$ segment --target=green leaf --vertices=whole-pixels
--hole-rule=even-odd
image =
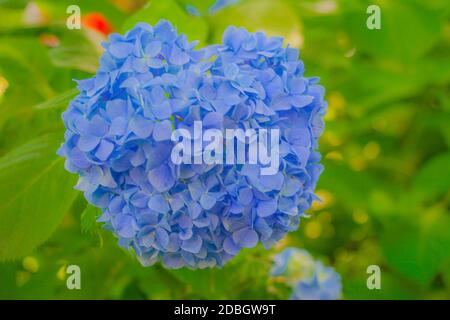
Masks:
[[[99,55],[92,46],[86,45],[79,45],[73,46],[58,47],[50,50],[49,54],[50,58],[54,64],[58,67],[71,68],[83,71],[90,73],[95,73],[98,68]]]
[[[73,188],[77,177],[67,173],[63,167],[64,160],[56,155],[56,150],[61,139],[60,135],[49,135],[32,141],[16,149],[0,159],[0,260],[8,260],[17,258],[29,253],[37,246],[47,240],[57,226],[75,198],[77,193]]]
[[[377,187],[377,181],[374,176],[366,172],[357,172],[352,170],[346,166],[338,164],[332,161],[328,161],[324,160],[325,169],[320,178],[319,181],[318,189],[323,188],[333,193],[338,199],[342,199],[342,203],[346,206],[360,208],[364,208],[367,203],[367,195],[371,193]]]
[[[85,209],[81,215],[81,221],[80,223],[82,232],[85,233],[94,233],[96,229],[97,225],[97,218],[101,215],[101,211],[100,209],[89,204],[88,204]]]
[[[351,10],[343,16],[343,24],[351,39],[358,51],[370,53],[377,57],[392,59],[396,59],[401,63],[413,61],[427,52],[435,43],[439,38],[441,26],[441,18],[437,18],[436,14],[423,5],[413,1],[375,1],[375,4],[379,4],[381,11],[381,30],[371,30],[367,28],[366,23],[369,16],[366,12],[367,6],[364,2],[357,2],[351,3],[355,10]]]
[[[439,196],[449,191],[450,189],[450,152],[443,153],[436,156],[427,162],[425,164],[416,175],[413,182],[413,189],[416,196],[421,200],[430,200]]]
[[[38,39],[23,37],[3,37],[0,43],[0,71],[9,82],[11,86],[9,90],[13,93],[24,98],[23,92],[23,88],[27,88],[27,95],[37,95],[43,98],[50,98],[54,95],[54,91],[50,85],[46,76],[51,70],[51,66],[50,61],[46,53],[46,49],[39,43]],[[19,107],[23,107],[22,103]]]
[[[56,47],[49,49],[49,57],[54,66],[70,69],[79,70],[92,74],[96,72],[99,66],[99,62],[103,49],[100,45],[100,41],[104,40],[100,37],[90,39],[87,32],[76,31],[75,32],[63,33],[60,39],[61,44]],[[91,37],[95,37],[94,33]]]
[[[209,8],[217,1],[215,0],[177,0],[177,1],[185,10],[188,6],[192,6],[200,12],[200,14],[204,15],[209,13]]]
[[[190,270],[186,268],[175,270],[166,270],[173,276],[180,281],[188,285],[193,294],[198,298],[213,299],[224,299],[229,294],[237,298],[237,293],[249,290],[258,289],[261,285],[265,286],[265,281],[269,274],[270,263],[265,258],[268,251],[261,246],[243,251],[236,257],[225,265],[223,268],[219,268],[196,270]]]
[[[234,275],[229,272],[229,268],[219,269],[190,270],[185,268],[177,270],[169,270],[169,273],[178,280],[188,285],[190,290],[199,298],[212,298],[219,299],[224,298],[224,292],[234,284],[230,281],[227,281]]]
[[[146,298],[151,299],[181,299],[180,293],[182,295],[185,284],[181,282],[169,272],[169,270],[164,269],[162,266],[158,265],[148,268],[143,269],[140,265],[136,267],[139,269],[137,277],[139,280],[139,286],[141,291],[145,294]]]
[[[208,24],[200,17],[195,17],[189,14],[174,0],[166,0],[162,1],[150,1],[150,3],[126,20],[121,30],[125,32],[134,27],[134,25],[140,22],[145,22],[154,25],[161,19],[165,19],[169,21],[177,28],[178,32],[186,34],[190,41],[198,40],[203,43],[206,41],[208,34]]]
[[[409,285],[411,283],[394,273],[388,271],[384,271],[382,267],[381,290],[370,290],[367,288],[366,279],[353,275],[348,276],[349,279],[344,279],[343,287],[345,298],[351,300],[380,300],[393,299],[397,300],[417,298],[417,290],[412,291]],[[358,270],[359,274],[366,274],[364,269]]]
[[[78,89],[74,88],[60,94],[53,98],[45,101],[34,106],[34,109],[40,109],[38,110],[47,109],[52,109],[56,108],[67,107],[67,106],[72,99],[79,93]]]
[[[390,225],[386,225],[386,231],[381,234],[381,242],[384,254],[390,266],[418,284],[424,286],[428,285],[444,263],[450,259],[450,235],[448,231],[450,227],[450,218],[441,208],[437,207],[426,212],[422,212],[418,215],[411,214],[408,220],[403,218],[393,217],[390,222]]]

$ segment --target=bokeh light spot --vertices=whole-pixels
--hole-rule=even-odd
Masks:
[[[320,237],[322,233],[322,227],[319,223],[315,221],[310,221],[312,222],[308,222],[305,227],[305,234],[308,238],[312,239],[316,239]]]

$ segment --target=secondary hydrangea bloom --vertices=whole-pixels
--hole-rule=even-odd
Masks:
[[[290,299],[299,300],[335,300],[340,298],[342,294],[342,287],[340,275],[332,268],[324,266],[320,261],[315,261],[311,255],[307,251],[295,248],[287,248],[279,254],[275,256],[273,266],[271,272],[271,276],[281,276],[288,285],[294,289]]]
[[[321,172],[320,155],[316,152],[317,140],[323,129],[322,118],[326,110],[322,89],[316,79],[303,77],[303,66],[296,49],[282,47],[282,38],[270,38],[261,33],[251,34],[244,30],[231,27],[224,33],[224,44],[199,50],[182,35],[178,35],[170,23],[161,20],[154,28],[146,24],[139,24],[124,36],[113,34],[105,47],[99,70],[93,78],[77,82],[80,93],[71,103],[63,118],[67,131],[59,154],[66,157],[66,169],[81,176],[76,188],[83,191],[87,200],[104,211],[100,219],[119,239],[119,244],[127,248],[133,248],[143,265],[151,265],[160,260],[167,268],[203,268],[221,266],[244,248],[255,247],[260,241],[268,248],[288,232],[297,229],[299,220],[314,199],[314,187]],[[280,165],[278,174],[267,176],[260,175],[262,165],[194,164],[176,164],[170,159],[175,143],[171,139],[172,130],[182,128],[192,132],[194,121],[201,121],[204,127],[223,131],[229,128],[280,129]]]
[[[294,248],[286,248],[280,253],[274,257],[274,262],[271,271],[271,276],[283,276],[284,280],[288,285],[293,286],[301,279],[312,278],[314,272],[315,264],[316,263],[313,257],[305,250]]]
[[[312,277],[300,280],[295,286],[291,298],[295,300],[336,300],[341,298],[342,287],[340,275],[334,271],[334,269],[330,267],[326,267],[319,262],[317,262]]]

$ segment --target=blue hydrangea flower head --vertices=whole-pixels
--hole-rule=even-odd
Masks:
[[[282,276],[285,280],[287,284],[293,286],[297,283],[299,279],[312,278],[316,262],[309,252],[305,250],[294,248],[287,248],[279,254],[274,257],[274,262],[271,271],[271,276]]]
[[[323,129],[323,116],[326,110],[323,88],[317,84],[317,79],[304,77],[302,64],[296,49],[282,47],[282,38],[271,38],[262,33],[249,33],[244,29],[230,28],[224,33],[223,43],[200,50],[183,35],[179,35],[169,22],[163,20],[153,27],[142,22],[124,35],[113,34],[105,44],[99,70],[94,77],[77,82],[80,93],[70,104],[62,116],[66,127],[65,140],[58,153],[66,159],[66,169],[81,176],[76,188],[82,191],[89,202],[102,210],[101,222],[118,237],[120,246],[134,250],[142,264],[148,266],[160,261],[168,268],[204,268],[222,266],[242,249],[254,247],[261,242],[268,248],[289,232],[296,229],[300,220],[315,198],[314,189],[322,168],[316,142]],[[280,163],[277,175],[265,176],[259,173],[264,164],[176,164],[170,158],[175,144],[170,137],[175,129],[192,130],[196,121],[201,121],[204,127],[224,131],[228,129],[280,129]],[[201,154],[206,153],[206,147],[202,145]]]
[[[313,276],[311,277],[300,280],[295,286],[291,298],[295,300],[336,300],[341,298],[342,292],[341,276],[330,267],[326,267],[319,262],[317,262],[315,267]]]
[[[299,300],[335,300],[341,298],[342,292],[342,287],[340,275],[332,268],[324,266],[320,261],[315,261],[313,257],[305,250],[294,248],[287,248],[274,257],[274,263],[271,272],[271,276],[282,277],[285,283],[292,287],[293,291],[290,299]]]

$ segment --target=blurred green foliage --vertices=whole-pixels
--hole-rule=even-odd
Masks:
[[[0,298],[19,299],[82,299],[244,298],[286,298],[289,294],[281,281],[268,277],[272,256],[286,246],[304,247],[342,274],[345,299],[450,299],[450,3],[446,0],[304,0],[244,0],[213,15],[191,16],[184,8],[190,3],[204,13],[213,1],[193,0],[114,1],[77,1],[83,15],[94,12],[101,13],[116,31],[124,31],[138,21],[154,23],[163,17],[170,20],[192,40],[201,40],[201,45],[218,42],[227,25],[243,26],[252,31],[264,30],[270,34],[284,36],[287,43],[300,47],[308,76],[319,75],[326,89],[329,106],[326,131],[320,142],[326,169],[320,180],[317,193],[324,200],[314,205],[298,230],[269,251],[261,247],[243,252],[222,269],[196,271],[184,270],[170,271],[159,266],[142,268],[129,252],[119,248],[114,237],[94,222],[99,213],[87,205],[82,195],[71,189],[77,178],[63,171],[62,162],[55,153],[64,133],[60,115],[75,93],[73,80],[91,76],[97,65],[102,35],[84,26],[82,30],[69,30],[65,27],[66,9],[73,2],[68,0],[2,1],[0,6],[0,261]],[[65,268],[71,264],[80,265],[82,272],[82,290],[68,291],[65,285]],[[382,290],[367,290],[366,267],[376,264],[382,269]],[[369,30],[366,26],[368,4],[378,4],[381,8],[382,30]]]

